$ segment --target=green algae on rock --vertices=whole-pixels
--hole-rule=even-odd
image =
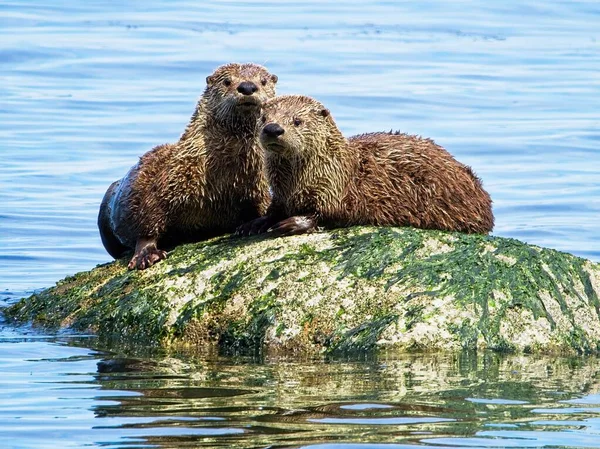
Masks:
[[[55,286],[20,301],[4,311],[8,317],[49,327],[64,327],[97,333],[101,338],[143,344],[210,346],[232,351],[262,348],[270,352],[312,352],[360,351],[378,348],[409,350],[452,350],[464,348],[488,348],[501,351],[600,353],[600,265],[572,255],[504,238],[403,228],[358,227],[284,238],[220,238],[176,248],[166,260],[144,271],[128,271],[122,260],[64,279]]]

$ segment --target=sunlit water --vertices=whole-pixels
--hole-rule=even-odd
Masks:
[[[317,0],[260,2],[144,1],[45,1],[0,2],[0,302],[10,302],[70,274],[110,260],[100,244],[95,223],[98,205],[106,187],[155,144],[176,141],[188,121],[207,75],[223,62],[260,62],[279,76],[278,92],[313,95],[328,106],[344,134],[394,129],[431,137],[477,171],[492,196],[497,224],[494,233],[600,260],[600,3],[593,1],[322,2]],[[94,340],[42,335],[0,324],[0,448],[122,446],[397,448],[404,447],[600,447],[600,401],[596,360],[434,356],[347,362],[295,362],[173,357],[121,358],[117,354],[94,352]]]

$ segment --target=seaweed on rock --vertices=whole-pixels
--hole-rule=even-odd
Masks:
[[[65,279],[55,286],[20,301],[4,311],[9,318],[43,325],[95,332],[107,340],[116,338],[137,344],[213,346],[226,351],[325,352],[363,351],[378,348],[421,350],[492,348],[500,351],[600,353],[600,265],[568,254],[529,245],[512,239],[406,228],[357,227],[286,238],[220,238],[176,248],[166,260],[143,272],[129,272],[120,260]]]

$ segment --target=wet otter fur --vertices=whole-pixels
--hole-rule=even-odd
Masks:
[[[258,144],[258,121],[263,103],[274,96],[277,77],[271,74],[263,67],[253,64],[228,64],[220,67],[206,79],[207,86],[185,131],[177,143],[158,146],[142,156],[137,164],[121,179],[110,185],[101,203],[98,222],[102,242],[111,256],[118,259],[133,248],[134,253],[128,265],[130,269],[145,269],[167,256],[165,250],[183,242],[196,241],[235,230],[237,226],[264,214],[270,201],[268,186],[263,165],[263,153]]]
[[[237,233],[243,235],[257,234],[269,231],[278,235],[298,234],[314,230],[317,226],[340,227],[355,225],[391,225],[486,234],[492,230],[494,222],[490,196],[483,188],[480,180],[469,167],[458,162],[444,149],[429,139],[395,132],[381,132],[359,135],[346,139],[339,130],[328,109],[314,99],[303,96],[281,96],[270,100],[264,105],[260,143],[265,152],[266,169],[273,194],[272,202],[266,215],[239,227]]]

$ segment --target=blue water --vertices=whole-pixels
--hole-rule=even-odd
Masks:
[[[122,176],[141,154],[158,144],[175,141],[186,126],[208,74],[220,64],[233,61],[262,63],[279,76],[278,92],[312,95],[327,105],[345,134],[394,129],[431,137],[478,173],[493,198],[496,223],[494,233],[600,260],[600,3],[595,1],[431,1],[415,2],[377,1],[322,2],[317,0],[256,2],[147,1],[113,2],[99,0],[50,2],[31,0],[0,2],[0,302],[11,302],[68,275],[110,260],[100,244],[95,222],[99,201],[110,182]],[[0,439],[2,447],[82,447],[86,445],[132,446],[153,440],[163,447],[199,444],[244,447],[300,445],[297,433],[286,442],[255,430],[252,395],[240,394],[225,421],[203,421],[203,394],[174,416],[164,410],[178,410],[178,399],[156,405],[166,414],[146,420],[132,404],[125,415],[106,425],[95,410],[135,395],[145,410],[152,408],[153,395],[98,376],[96,362],[119,355],[94,352],[94,340],[51,335],[0,324]],[[226,388],[245,388],[246,382],[265,382],[264,392],[286,390],[290,414],[297,407],[320,407],[342,398],[358,408],[371,402],[395,404],[391,416],[377,407],[367,413],[369,419],[393,419],[387,423],[335,421],[357,418],[337,409],[328,415],[303,419],[293,428],[324,435],[310,440],[317,447],[483,446],[488,447],[584,446],[600,448],[599,397],[592,394],[599,378],[590,373],[585,393],[574,388],[558,389],[562,399],[584,401],[584,405],[558,402],[561,411],[548,416],[537,409],[547,402],[494,404],[494,400],[521,400],[491,390],[478,399],[458,394],[453,400],[476,407],[470,427],[460,420],[461,437],[457,438],[453,422],[413,423],[384,392],[396,388],[397,377],[380,374],[372,394],[362,395],[359,381],[343,398],[294,396],[282,377],[264,378],[281,369],[278,364],[242,363],[246,374],[238,379],[231,373]],[[499,427],[476,411],[494,406],[507,411]],[[344,379],[345,364],[333,364],[323,379]],[[177,383],[194,382],[194,373],[176,371]],[[380,363],[371,361],[350,365],[373,372]],[[456,377],[475,382],[477,371],[463,370]],[[458,419],[450,413],[432,411],[426,418]],[[322,371],[324,366],[314,361],[297,369]],[[341,446],[363,441],[397,446]],[[406,426],[426,433],[403,437]],[[591,369],[595,362],[587,359],[574,369]],[[222,389],[218,369],[210,388]],[[151,382],[157,371],[151,367],[143,381]],[[225,371],[238,363],[227,359],[221,362]],[[214,431],[212,443],[198,437]],[[543,397],[539,384],[529,387]]]

